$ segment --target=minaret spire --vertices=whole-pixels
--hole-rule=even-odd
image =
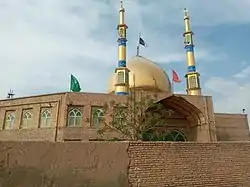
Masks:
[[[122,95],[128,95],[129,93],[129,70],[126,66],[126,41],[127,43],[126,34],[127,26],[125,23],[125,18],[124,20],[125,14],[125,10],[123,6],[123,1],[121,1],[121,4],[119,12],[119,23],[117,27],[118,33],[118,66],[115,71],[116,75],[115,92],[115,94]]]
[[[191,30],[190,23],[190,18],[188,12],[188,11],[185,7],[184,12],[184,19],[185,31],[183,35],[184,39],[184,43],[186,52],[186,60],[188,68],[187,69],[187,73],[185,76],[187,85],[187,89],[186,90],[188,95],[201,95],[200,79],[199,78],[200,74],[197,72],[195,62],[194,50],[193,33]]]

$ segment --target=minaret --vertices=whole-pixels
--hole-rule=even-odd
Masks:
[[[186,80],[187,88],[186,90],[188,95],[201,95],[200,80],[199,78],[200,74],[196,71],[195,60],[194,52],[193,33],[190,27],[190,20],[187,9],[184,9],[184,17],[185,31],[183,35],[184,39],[185,48],[186,52],[186,60],[188,68],[187,69],[187,73],[185,76]]]
[[[123,3],[121,0],[121,6],[119,12],[119,23],[117,27],[118,33],[118,66],[115,71],[116,75],[115,92],[115,94],[120,95],[128,95],[129,93],[129,70],[126,66],[126,41],[127,43],[126,35],[127,25],[126,25],[124,20],[125,10],[123,7]]]

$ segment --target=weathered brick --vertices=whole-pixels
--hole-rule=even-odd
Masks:
[[[230,187],[237,186],[245,186],[247,187],[250,182],[250,142],[228,143],[221,142],[219,143],[173,143],[153,142],[141,143],[131,142],[128,150],[129,158],[130,156],[129,179],[130,183],[134,186],[138,185],[138,179],[140,179],[140,186],[150,187],[169,186],[178,187],[185,186],[200,187],[209,186],[213,187],[218,186]],[[140,154],[134,154],[140,151]]]

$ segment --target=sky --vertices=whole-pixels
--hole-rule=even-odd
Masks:
[[[9,90],[13,89],[17,97],[30,95],[68,91],[70,74],[74,74],[79,79],[83,91],[90,92],[106,92],[109,78],[117,65],[117,37],[118,11],[120,4],[120,0],[4,0],[0,0],[0,65],[1,69],[0,80],[0,97],[5,98]],[[213,0],[207,1],[187,0],[183,1],[157,0],[124,0],[124,6],[126,10],[126,22],[128,26],[128,58],[135,56],[139,31],[149,47],[140,49],[141,55],[156,62],[171,76],[172,69],[176,70],[183,81],[182,83],[175,85],[175,92],[180,93],[185,93],[185,81],[184,76],[187,70],[182,35],[184,30],[183,9],[188,8],[191,19],[191,26],[194,33],[195,51],[197,68],[201,75],[202,91],[204,95],[213,95],[215,112],[228,112],[241,113],[243,108],[250,114],[250,54],[249,50],[250,34],[250,0]]]

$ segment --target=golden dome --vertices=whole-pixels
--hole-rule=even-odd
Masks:
[[[134,88],[139,89],[147,91],[171,92],[171,83],[168,76],[164,70],[158,65],[154,62],[148,59],[141,56],[135,56],[128,60],[127,65],[128,69],[130,70],[129,77],[129,81],[130,87],[136,86]],[[114,92],[115,88],[114,86],[115,84],[115,74],[114,74],[109,82],[109,85],[108,92]]]

